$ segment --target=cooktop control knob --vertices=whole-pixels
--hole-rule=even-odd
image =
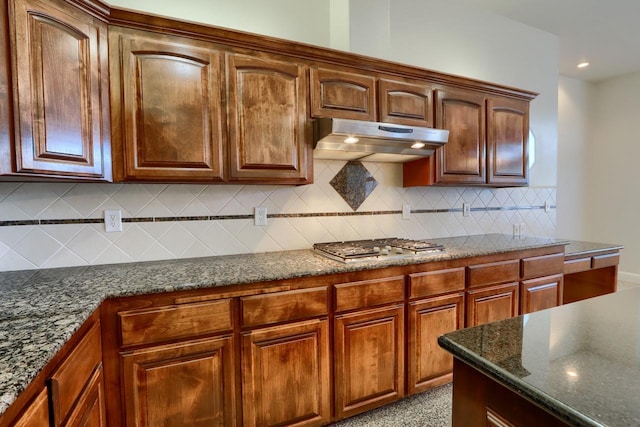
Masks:
[[[380,249],[380,254],[383,255],[387,255],[389,254],[389,250],[385,248],[381,250]]]
[[[380,247],[376,246],[375,246],[371,249],[375,252],[380,252]]]
[[[397,254],[401,254],[403,253],[403,249],[401,248],[395,248],[395,253]]]

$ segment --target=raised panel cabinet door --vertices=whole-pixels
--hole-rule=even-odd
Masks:
[[[224,143],[221,82],[222,76],[221,53],[205,43],[176,37],[123,29],[113,29],[110,33],[111,45],[112,97],[114,132],[114,169],[117,180],[166,181],[221,181],[224,175],[223,147]]]
[[[467,293],[467,301],[466,305],[467,313],[466,327],[470,327],[505,319],[513,317],[518,315],[519,303],[519,284],[517,283],[508,283],[489,287],[470,290]]]
[[[399,304],[391,306],[357,312],[336,316],[334,320],[334,351],[335,415],[339,419],[351,416],[396,401],[404,396],[404,306]]]
[[[529,102],[504,98],[488,98],[487,103],[487,161],[488,175],[487,179],[489,184],[508,185],[528,185],[528,144],[529,122]]]
[[[313,67],[310,71],[311,81],[311,116],[316,117],[326,117],[359,120],[376,121],[376,103],[375,78],[372,76],[339,70]]]
[[[287,62],[266,58],[261,58],[235,54],[226,54],[228,83],[227,89],[229,118],[230,175],[231,180],[248,180],[281,183],[304,184],[312,181],[312,144],[310,123],[307,118],[307,89],[306,68],[293,62]]]
[[[451,381],[451,372],[453,368],[453,356],[438,345],[437,338],[441,335],[464,327],[464,293],[460,292],[452,295],[448,295],[411,302],[409,306],[408,320],[408,393],[413,394]]]
[[[111,168],[107,36],[107,25],[66,3],[37,0],[10,0],[10,34],[14,95],[15,173],[92,180],[111,181]]]
[[[436,128],[449,130],[449,140],[444,146],[437,149],[435,153],[435,182],[446,184],[486,184],[486,147],[485,124],[485,99],[483,95],[471,92],[451,90],[436,90]]]
[[[523,281],[521,291],[521,303],[520,314],[526,314],[548,308],[555,307],[562,304],[563,274],[557,274],[555,275]]]
[[[154,426],[177,427],[188,425],[194,427],[235,426],[235,386],[234,345],[232,336],[225,336],[184,342],[123,352],[121,354],[122,390],[125,409],[126,427],[150,427]]]
[[[45,387],[28,406],[24,411],[14,422],[14,427],[50,427],[48,403],[48,395],[47,390]]]
[[[101,427],[106,426],[105,398],[104,393],[102,366],[93,375],[66,423],[64,427]]]
[[[379,122],[393,123],[411,126],[433,127],[434,121],[433,94],[433,89],[430,85],[423,83],[409,83],[381,78],[378,82],[378,88]]]
[[[243,426],[316,426],[327,424],[331,417],[329,355],[329,327],[327,319],[317,319],[250,331],[242,334],[242,357]]]

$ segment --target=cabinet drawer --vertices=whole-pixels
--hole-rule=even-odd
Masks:
[[[563,272],[564,264],[564,253],[557,253],[555,254],[545,255],[522,259],[522,275],[524,279],[546,276]]]
[[[520,273],[520,260],[516,259],[484,264],[469,266],[468,271],[469,275],[468,279],[469,287],[474,287],[509,282],[518,281]]]
[[[59,426],[67,417],[93,373],[101,364],[102,353],[101,342],[100,324],[98,321],[87,333],[72,352],[50,378],[52,412],[55,426]]]
[[[608,254],[596,256],[592,257],[592,268],[595,269],[619,265],[619,254],[615,254]]]
[[[409,289],[410,298],[414,298],[427,296],[441,294],[464,289],[465,283],[465,275],[464,267],[429,272],[409,274]]]
[[[153,343],[175,339],[227,331],[232,329],[231,300],[228,299],[210,302],[168,306],[122,312],[118,313],[121,330],[121,342],[122,346]]]
[[[570,260],[564,261],[564,271],[563,269],[564,274],[570,274],[589,270],[591,267],[591,257],[581,258]]]
[[[335,310],[338,312],[367,307],[371,307],[384,304],[402,301],[404,298],[404,276],[397,276],[394,277],[347,283],[335,285]]]
[[[243,327],[262,325],[308,318],[316,316],[324,315],[328,313],[328,287],[321,287],[319,288],[303,289],[271,294],[251,296],[241,298],[242,324]]]

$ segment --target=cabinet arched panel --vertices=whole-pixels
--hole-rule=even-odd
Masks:
[[[415,84],[389,80],[381,79],[378,84],[379,90],[379,106],[380,110],[379,121],[387,123],[394,123],[413,126],[433,127],[433,90],[428,84]]]
[[[376,110],[375,77],[328,69],[312,68],[310,73],[312,84],[311,102],[312,106],[312,116],[376,121]]]
[[[232,179],[289,179],[295,182],[306,183],[310,175],[311,139],[307,128],[306,83],[304,67],[295,64],[268,59],[231,54],[227,54],[227,59],[230,156],[230,175]]]
[[[106,45],[107,41],[106,24],[88,18],[75,8],[62,4],[54,6],[49,3],[38,0],[23,0],[13,2],[12,52],[14,80],[14,109],[16,116],[16,173],[59,176],[72,175],[79,178],[111,180],[107,79],[101,74],[107,72]]]
[[[488,152],[487,162],[488,168],[488,183],[511,185],[526,185],[528,181],[528,135],[529,127],[528,102],[506,99],[492,98],[487,101],[487,121],[488,138],[487,142]]]
[[[121,111],[122,126],[114,134],[114,146],[117,150],[118,161],[115,165],[117,179],[174,181],[179,180],[214,181],[223,179],[223,138],[221,96],[221,74],[220,53],[208,45],[174,37],[159,40],[158,35],[130,30],[115,30],[111,36],[120,47],[120,52],[113,55],[114,63],[119,65],[118,69],[112,63],[112,72],[120,75],[119,83],[123,98],[122,102],[113,101],[114,111]]]

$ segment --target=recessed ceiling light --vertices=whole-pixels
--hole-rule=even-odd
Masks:
[[[589,66],[589,62],[582,62],[577,65],[578,68],[584,68]]]

